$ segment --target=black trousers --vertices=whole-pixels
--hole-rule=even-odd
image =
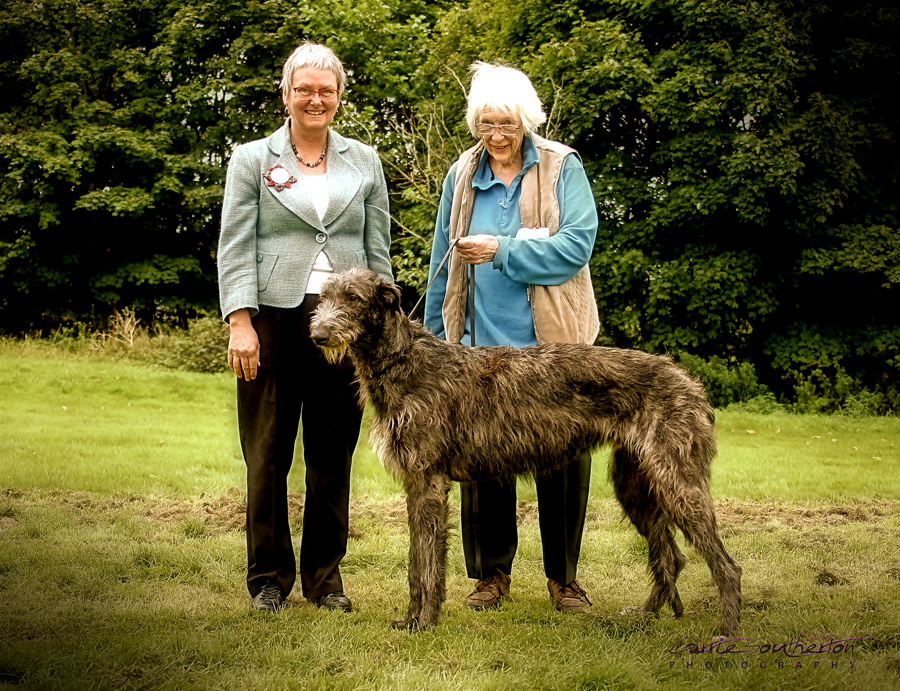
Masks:
[[[567,584],[576,579],[577,565],[580,551],[590,486],[591,456],[587,451],[578,455],[568,467],[536,478],[536,484],[545,577]],[[516,488],[514,479],[461,483],[461,528],[467,572],[470,578],[482,579],[497,571],[510,574],[518,543],[516,519]]]
[[[260,342],[260,366],[255,381],[237,380],[238,417],[241,445],[247,469],[248,504],[247,508],[248,588],[253,597],[269,579],[274,579],[286,595],[292,590],[297,572],[288,519],[287,478],[293,459],[298,429],[302,421],[306,487],[300,555],[300,574],[303,595],[310,598],[344,590],[338,565],[346,553],[349,524],[348,518],[351,459],[358,439],[362,413],[358,403],[354,369],[348,360],[336,366],[329,365],[309,337],[309,320],[319,296],[307,295],[301,306],[289,310],[262,306],[252,321]]]

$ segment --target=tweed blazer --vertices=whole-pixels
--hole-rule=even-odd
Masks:
[[[387,189],[380,161],[374,149],[329,130],[327,168],[329,191],[328,207],[321,221],[305,190],[300,165],[292,153],[287,122],[269,137],[238,146],[233,152],[227,172],[217,259],[221,311],[225,320],[234,311],[248,307],[253,316],[261,305],[291,309],[301,304],[316,256],[323,250],[337,273],[357,265],[368,267],[387,280],[393,280],[389,255],[390,225]],[[275,164],[285,168],[297,179],[290,187],[269,186],[264,176]]]

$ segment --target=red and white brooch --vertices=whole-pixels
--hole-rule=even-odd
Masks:
[[[278,193],[284,188],[290,188],[292,183],[296,183],[297,179],[291,175],[289,171],[279,165],[275,165],[268,170],[263,176],[265,178],[267,186],[274,186]]]

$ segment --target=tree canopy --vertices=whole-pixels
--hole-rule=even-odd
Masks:
[[[305,38],[334,47],[348,69],[350,82],[335,128],[377,146],[392,194],[393,256],[398,280],[410,298],[423,288],[440,184],[453,159],[472,142],[463,122],[468,65],[478,59],[510,63],[530,74],[550,116],[545,133],[578,149],[592,183],[602,222],[591,267],[603,324],[600,342],[734,365],[752,363],[764,385],[792,400],[818,401],[827,409],[864,397],[883,413],[900,406],[900,321],[896,309],[900,264],[900,123],[891,99],[900,74],[900,11],[888,0],[755,2],[731,0],[474,0],[435,3],[422,0],[325,0],[287,4],[264,0],[214,3],[208,0],[10,0],[0,10],[0,79],[5,95],[0,118],[0,329],[14,333],[71,320],[99,320],[125,305],[151,315],[215,310],[215,252],[225,166],[235,144],[270,134],[284,118],[277,85],[285,56]]]

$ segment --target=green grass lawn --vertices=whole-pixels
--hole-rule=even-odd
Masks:
[[[321,612],[293,593],[287,609],[275,616],[253,615],[244,585],[243,466],[237,439],[233,381],[227,376],[190,374],[0,343],[0,396],[4,418],[0,453],[0,687],[46,689],[602,689],[897,689],[900,683],[900,490],[897,480],[900,423],[897,419],[745,414],[719,411],[719,455],[712,474],[725,545],[743,567],[744,619],[740,652],[684,652],[685,645],[711,642],[717,621],[717,597],[705,566],[687,545],[688,566],[679,582],[685,617],[632,618],[618,615],[624,607],[642,602],[649,590],[644,542],[621,516],[606,479],[605,450],[596,455],[579,578],[594,603],[592,614],[568,617],[552,610],[543,577],[534,488],[520,483],[520,542],[509,600],[496,611],[475,613],[461,605],[472,584],[465,576],[458,535],[451,541],[447,601],[440,626],[416,635],[390,630],[387,622],[405,610],[407,542],[403,494],[362,440],[355,456],[350,546],[341,572],[356,609],[351,615]],[[798,639],[858,639],[798,658],[769,648]],[[292,523],[301,533],[302,462],[291,473]]]

